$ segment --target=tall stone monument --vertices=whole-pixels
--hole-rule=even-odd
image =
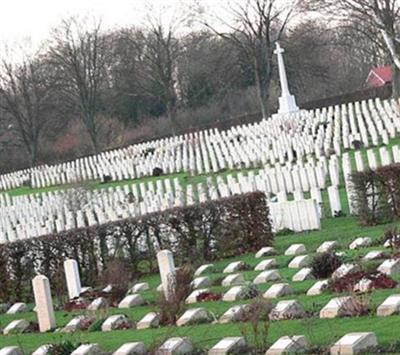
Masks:
[[[170,298],[174,297],[175,289],[175,272],[176,274],[173,256],[172,252],[168,250],[162,250],[157,253],[157,257],[159,268],[161,279],[162,288],[166,299],[170,299]]]
[[[34,296],[39,327],[40,332],[46,332],[55,328],[56,327],[56,323],[49,281],[48,278],[42,275],[37,275],[32,281]]]
[[[64,267],[69,298],[72,299],[78,297],[79,297],[82,288],[80,278],[78,265],[77,261],[72,259],[67,259],[69,260],[64,261]]]
[[[278,114],[289,114],[299,112],[299,107],[297,106],[295,97],[290,93],[287,78],[283,56],[284,50],[277,41],[276,43],[276,48],[274,52],[277,56],[279,73],[281,89],[281,96],[279,99],[279,107]]]

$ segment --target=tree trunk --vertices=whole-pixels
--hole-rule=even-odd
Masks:
[[[396,99],[400,98],[400,70],[394,63],[392,66],[393,77],[392,82],[392,97]]]
[[[31,167],[34,167],[36,165],[37,161],[37,142],[33,142],[31,146],[30,153]]]
[[[260,67],[257,62],[257,60],[255,57],[254,62],[254,68],[256,87],[257,91],[257,95],[260,107],[261,115],[262,113],[262,118],[265,119],[268,117],[268,111],[266,99],[267,93],[267,89],[264,84],[264,82],[262,79],[262,74],[260,71],[264,70]]]
[[[180,127],[178,122],[177,121],[177,112],[176,107],[173,103],[169,102],[168,104],[167,102],[167,116],[171,124],[171,127],[172,133],[175,137],[178,134],[179,130]]]

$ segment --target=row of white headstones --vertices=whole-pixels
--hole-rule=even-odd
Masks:
[[[18,240],[111,222],[127,218],[141,216],[148,213],[166,210],[175,207],[185,206],[254,191],[261,191],[266,194],[273,226],[275,230],[287,228],[297,231],[319,229],[320,225],[322,197],[321,190],[327,188],[331,213],[335,217],[343,208],[339,192],[342,175],[349,203],[349,210],[353,212],[353,193],[350,177],[352,170],[350,154],[347,152],[342,155],[341,160],[334,154],[328,159],[322,155],[318,160],[311,156],[306,163],[288,164],[282,167],[278,165],[265,167],[256,174],[252,170],[246,175],[240,172],[235,176],[229,173],[225,179],[220,175],[215,178],[207,177],[207,183],[186,186],[186,192],[178,178],[157,180],[144,183],[112,187],[106,189],[92,190],[68,189],[15,197],[11,197],[7,194],[0,194],[0,243]],[[361,172],[368,167],[375,170],[378,166],[377,159],[374,150],[368,149],[366,164],[360,151],[354,153],[356,169]],[[393,162],[400,162],[400,151],[398,146],[393,146],[391,154],[385,146],[379,149],[381,165],[387,165]],[[288,201],[288,194],[293,194],[294,201]],[[305,199],[303,194],[309,192],[311,199]]]
[[[278,116],[252,124],[234,127],[226,131],[210,130],[148,142],[79,159],[58,165],[37,167],[0,176],[0,191],[21,186],[25,182],[29,180],[33,187],[45,187],[98,179],[108,176],[115,181],[138,178],[151,175],[156,167],[162,168],[164,173],[188,172],[194,174],[217,172],[224,169],[247,168],[278,163],[282,165],[300,160],[309,155],[328,156],[333,152],[340,157],[343,149],[351,148],[353,141],[358,140],[366,147],[389,143],[389,138],[394,138],[400,130],[400,120],[398,112],[398,102],[393,100],[382,101],[377,99],[310,111],[304,111],[287,116]]]

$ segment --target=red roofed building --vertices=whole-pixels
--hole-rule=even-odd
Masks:
[[[392,74],[392,70],[391,66],[384,66],[382,67],[372,68],[366,80],[366,87],[371,88],[373,88],[380,87],[392,82],[393,75]]]

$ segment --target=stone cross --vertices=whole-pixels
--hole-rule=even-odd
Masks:
[[[56,327],[56,323],[49,281],[48,278],[42,275],[37,275],[32,281],[35,302],[40,332],[46,332]]]
[[[80,296],[81,290],[81,284],[79,272],[78,265],[77,261],[73,259],[69,259],[65,261],[64,262],[64,267],[65,273],[68,292],[69,298],[72,299]]]
[[[175,272],[176,274],[173,256],[172,252],[168,250],[162,250],[157,253],[157,258],[160,272],[162,288],[166,299],[168,299],[173,296],[175,285]]]
[[[296,103],[295,96],[291,95],[289,90],[287,78],[283,56],[284,50],[277,41],[276,43],[276,48],[274,52],[277,56],[278,62],[279,73],[281,88],[282,93],[279,99],[279,109],[278,113],[283,114],[296,112],[300,111]]]

